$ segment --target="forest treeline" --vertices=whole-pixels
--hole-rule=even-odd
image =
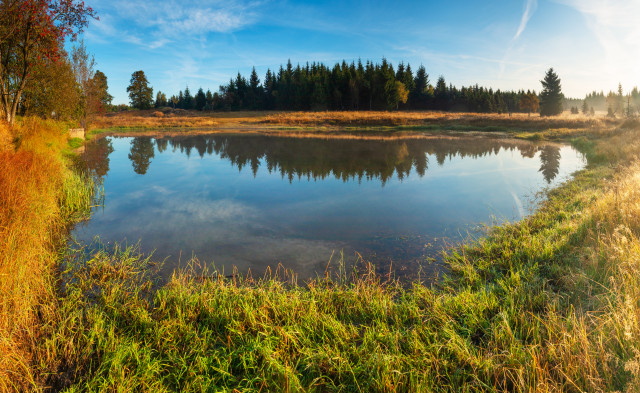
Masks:
[[[488,113],[537,112],[543,107],[545,89],[539,94],[534,90],[503,91],[477,85],[458,87],[448,84],[442,75],[433,84],[423,64],[414,72],[410,64],[401,63],[396,67],[383,58],[381,63],[366,61],[336,63],[332,68],[320,63],[292,64],[290,60],[275,73],[269,69],[261,80],[254,67],[248,78],[239,73],[215,93],[201,88],[194,93],[188,88],[170,97],[160,91],[144,106],[167,107],[189,110],[226,111],[253,110],[397,110],[433,110]],[[592,92],[583,99],[566,98],[561,92],[558,78],[556,92],[561,109],[593,116],[595,110],[607,110],[610,116],[636,115],[640,107],[640,93],[637,87],[625,96],[620,85],[617,92]]]
[[[441,75],[433,85],[424,66],[420,66],[415,73],[409,64],[401,63],[396,67],[383,58],[381,63],[366,62],[338,63],[331,68],[321,63],[315,63],[293,66],[290,60],[275,73],[268,69],[262,81],[254,68],[248,78],[239,73],[225,85],[221,85],[218,92],[204,91],[201,87],[195,94],[188,88],[168,98],[162,91],[156,94],[155,107],[169,106],[174,108],[204,110],[372,110],[417,109],[445,110],[496,113],[537,111],[537,107],[523,105],[522,98],[527,95],[536,95],[535,91],[501,91],[476,85],[459,88],[447,83]]]

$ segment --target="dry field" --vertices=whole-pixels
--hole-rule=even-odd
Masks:
[[[559,116],[551,117],[541,117],[536,114],[529,115],[517,113],[507,114],[451,113],[446,112],[416,111],[387,112],[381,111],[361,112],[205,112],[164,109],[160,110],[132,111],[107,114],[97,118],[92,125],[92,129],[135,128],[213,128],[222,130],[229,129],[300,128],[321,127],[331,129],[381,127],[460,127],[484,129],[489,128],[527,130],[608,128],[617,125],[618,121],[599,115],[594,116],[572,115],[567,112]]]
[[[571,115],[567,113],[554,117],[541,117],[537,114],[528,115],[519,113],[509,114],[452,113],[448,112],[418,111],[385,112],[286,112],[266,115],[262,121],[266,124],[300,126],[383,126],[394,126],[459,125],[483,127],[491,126],[504,127],[546,129],[553,128],[589,128],[602,126],[612,122],[602,117],[589,117],[581,115]]]
[[[140,110],[112,113],[106,114],[95,119],[92,123],[91,128],[96,129],[121,128],[145,128],[168,127],[187,127],[192,128],[233,126],[241,124],[254,124],[271,112],[209,112],[189,111],[177,109],[173,110],[168,108],[164,108],[161,110]]]

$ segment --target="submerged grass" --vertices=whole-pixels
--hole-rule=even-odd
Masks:
[[[131,248],[98,251],[87,258],[82,252],[68,256],[58,275],[51,268],[57,259],[32,245],[27,255],[48,255],[39,269],[46,276],[39,292],[33,292],[32,312],[3,307],[3,342],[19,343],[0,369],[12,372],[0,376],[1,388],[52,389],[72,392],[89,391],[351,391],[355,392],[452,391],[636,391],[640,383],[640,164],[635,158],[640,149],[635,132],[622,130],[612,133],[568,134],[589,159],[589,166],[568,183],[551,192],[539,212],[517,223],[497,227],[485,238],[446,252],[451,274],[433,287],[417,283],[408,288],[392,281],[382,283],[370,265],[350,275],[342,273],[299,285],[293,281],[269,277],[257,280],[238,277],[226,278],[197,269],[176,272],[167,284],[155,280],[153,261]],[[69,192],[74,198],[56,192],[50,209],[61,218],[87,205],[86,193]],[[29,340],[5,333],[12,317],[23,318]],[[14,268],[2,271],[10,274],[20,269],[11,257],[2,262]],[[21,276],[12,285],[38,281],[39,277]],[[0,293],[20,301],[21,293],[3,289]],[[77,177],[65,187],[81,191]],[[18,207],[38,211],[37,203]]]

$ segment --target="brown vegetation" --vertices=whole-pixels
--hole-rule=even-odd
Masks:
[[[581,129],[608,128],[617,124],[616,120],[598,116],[571,115],[567,113],[561,116],[551,117],[530,116],[520,113],[504,114],[457,113],[422,111],[405,111],[391,112],[377,111],[343,112],[203,112],[164,108],[161,110],[131,111],[112,113],[99,117],[91,127],[96,129],[127,128],[177,127],[194,128],[213,128],[221,130],[236,129],[256,129],[294,127],[310,128],[317,127],[332,129],[384,127],[411,127],[440,128],[444,129],[460,127],[499,130],[541,130],[565,128],[572,129]]]
[[[0,153],[0,391],[15,391],[35,386],[41,377],[33,368],[36,348],[39,343],[40,330],[51,315],[51,306],[56,295],[52,271],[58,267],[57,243],[69,218],[74,177],[61,160],[61,152],[67,145],[67,132],[54,123],[28,119],[10,129],[7,125],[0,126],[0,137],[4,140],[15,137],[19,148],[15,152],[12,143]]]
[[[9,127],[6,123],[0,121],[0,152],[6,151],[13,150],[14,147],[12,141],[13,141],[13,137]]]
[[[262,122],[268,124],[299,126],[342,126],[346,127],[355,126],[416,126],[439,125],[443,126],[460,125],[483,127],[491,126],[498,127],[523,129],[576,128],[592,128],[607,125],[611,122],[604,118],[569,115],[550,117],[530,116],[521,113],[507,114],[491,114],[417,111],[413,112],[374,112],[289,112],[267,115]]]
[[[208,112],[190,111],[179,109],[163,108],[159,110],[136,110],[112,113],[105,114],[96,119],[92,125],[93,129],[124,128],[142,128],[165,127],[216,127],[235,126],[243,124],[253,124],[271,112]]]

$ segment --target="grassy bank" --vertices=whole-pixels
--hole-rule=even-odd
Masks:
[[[599,130],[608,130],[617,126],[620,122],[603,116],[590,116],[565,114],[554,117],[541,117],[536,114],[530,116],[518,113],[510,114],[491,114],[412,111],[382,112],[378,111],[347,112],[206,112],[165,109],[161,110],[131,111],[107,114],[98,118],[93,125],[92,134],[113,134],[122,132],[143,131],[155,128],[173,129],[185,133],[195,130],[240,131],[269,132],[278,131],[320,131],[324,132],[341,131],[438,131],[447,130],[451,131],[518,132],[543,132],[557,130],[570,130],[577,133],[587,134]]]
[[[25,254],[41,255],[39,268],[47,278],[33,296],[30,318],[18,316],[16,307],[3,309],[3,323],[22,317],[29,339],[2,334],[18,349],[2,368],[12,370],[8,381],[29,390],[47,387],[69,391],[388,391],[635,391],[640,384],[640,165],[635,156],[640,150],[635,131],[618,130],[614,132],[560,133],[557,137],[581,136],[572,142],[588,155],[590,166],[567,184],[552,192],[538,213],[518,223],[495,228],[486,238],[447,253],[453,274],[435,287],[415,284],[410,289],[392,282],[381,282],[364,263],[359,272],[341,274],[300,286],[283,279],[246,280],[217,278],[198,269],[176,273],[168,283],[159,287],[153,275],[157,265],[132,249],[98,252],[89,257],[69,254],[58,275],[51,269],[58,261],[48,234],[33,243],[48,246]],[[58,191],[50,206],[74,205]],[[27,285],[42,278],[25,275],[14,279],[16,285]],[[36,212],[38,204],[18,205],[18,199],[9,200],[21,209]],[[14,274],[18,264],[12,258],[2,262],[16,267],[1,273]],[[5,291],[1,296],[13,295],[19,301],[20,291]],[[67,216],[56,209],[57,223]],[[32,173],[10,176],[32,178]]]
[[[0,214],[0,391],[31,390],[45,383],[40,347],[46,325],[55,321],[57,314],[56,272],[59,265],[59,251],[63,244],[66,226],[88,212],[92,191],[90,183],[69,169],[69,149],[65,127],[57,123],[26,119],[12,129],[4,125],[0,126]]]

